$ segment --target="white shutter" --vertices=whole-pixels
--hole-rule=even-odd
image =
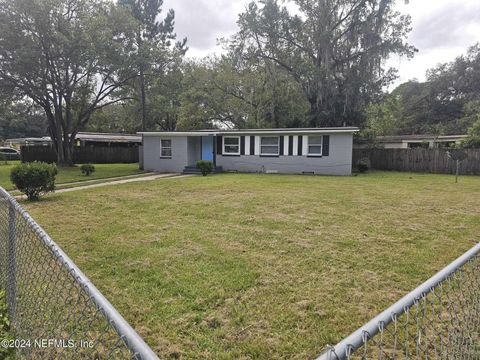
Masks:
[[[260,155],[260,136],[255,136],[255,151],[254,155]]]
[[[294,156],[298,155],[298,136],[293,136],[293,154]]]
[[[284,140],[283,155],[288,155],[289,151],[288,144],[289,146],[289,136],[284,136]]]
[[[250,136],[245,136],[245,155],[250,155]]]

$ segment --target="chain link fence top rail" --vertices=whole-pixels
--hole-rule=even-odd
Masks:
[[[17,359],[159,359],[156,355],[133,329],[70,259],[4,189],[0,187],[0,288],[5,291],[12,336],[17,341],[15,355]]]
[[[470,250],[366,324],[346,338],[334,347],[328,347],[316,360],[371,359],[480,359],[480,243]]]

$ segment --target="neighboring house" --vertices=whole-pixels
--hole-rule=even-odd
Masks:
[[[126,134],[106,133],[84,132],[79,132],[76,136],[76,146],[97,146],[120,147],[133,147],[140,146],[142,142],[141,136],[134,134]]]
[[[84,146],[115,147],[135,147],[141,145],[142,140],[140,135],[132,134],[99,133],[92,132],[78,132],[75,138],[77,146],[86,147]],[[40,138],[29,138],[7,139],[5,142],[6,145],[18,148],[22,146],[49,146],[52,142],[50,137],[44,137]]]
[[[22,146],[47,146],[51,144],[51,142],[50,137],[44,137],[40,138],[17,138],[9,139],[5,140],[4,145],[12,147],[18,149]]]
[[[350,175],[352,168],[352,154],[353,134],[359,130],[353,127],[340,127],[338,128],[285,129],[231,130],[207,130],[184,132],[144,132],[140,133],[143,137],[143,145],[140,156],[145,170],[163,172],[187,172],[196,166],[197,160],[211,160],[219,171],[257,172],[276,173],[302,173],[332,175]]]
[[[396,136],[378,136],[375,141],[375,144],[387,149],[392,148],[390,149],[400,148],[404,149],[413,148],[442,148],[451,147],[459,143],[468,136],[466,135],[444,135],[440,136],[428,135],[400,135]],[[359,138],[355,140],[354,147],[357,149],[368,148],[370,145],[366,139]]]

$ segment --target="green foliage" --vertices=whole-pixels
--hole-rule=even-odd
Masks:
[[[152,129],[153,124],[148,122],[157,113],[159,108],[153,108],[156,104],[155,98],[158,93],[159,87],[153,88],[167,78],[172,77],[172,64],[183,57],[186,51],[186,38],[172,46],[176,36],[174,32],[174,12],[171,8],[164,16],[162,12],[163,0],[119,0],[118,4],[132,16],[135,25],[132,32],[131,55],[132,62],[136,76],[129,81],[129,90],[136,99],[138,107],[139,121],[142,130]],[[169,98],[172,93],[167,89],[162,89],[161,96]],[[174,76],[180,76],[177,72]],[[159,18],[163,19],[160,23]],[[175,130],[168,128],[167,130]]]
[[[10,320],[8,319],[8,315],[6,299],[6,293],[4,290],[0,290],[0,340],[13,340],[13,336],[10,332]],[[0,358],[6,360],[10,359],[14,359],[14,348],[4,347],[0,347]]]
[[[366,108],[367,128],[376,136],[394,135],[398,130],[398,122],[399,102],[398,98],[392,97],[386,97],[382,103],[378,104],[371,104]]]
[[[23,163],[12,168],[10,176],[12,183],[16,186],[18,190],[25,194],[29,200],[37,200],[41,194],[45,194],[49,192],[53,192],[55,188],[55,179],[58,172],[55,164],[51,164],[40,162],[34,162],[30,163]]]
[[[468,132],[468,137],[463,141],[462,142],[460,147],[465,148],[480,148],[480,113],[477,114],[477,119]]]
[[[198,169],[200,169],[201,172],[203,176],[206,176],[213,171],[213,165],[212,161],[206,160],[199,160],[196,165]]]
[[[135,133],[141,130],[138,120],[136,117],[138,114],[138,110],[135,103],[132,101],[127,101],[120,104],[113,104],[98,110],[93,113],[90,120],[85,127],[85,131],[95,132],[118,133]]]
[[[182,108],[180,114],[180,125],[182,129],[203,127],[207,128],[219,123],[240,128],[291,127],[307,125],[305,121],[309,106],[299,85],[287,74],[273,63],[258,64],[257,62],[239,58],[232,52],[221,58],[210,58],[202,62],[190,63],[186,66],[185,77],[185,91],[182,97]]]
[[[0,139],[18,138],[25,137],[41,137],[47,135],[47,123],[46,118],[42,110],[25,100],[9,101],[3,101],[0,97]]]
[[[178,52],[177,54],[172,54],[171,60],[163,73],[159,73],[156,78],[152,79],[148,94],[147,103],[148,117],[151,123],[149,125],[152,129],[164,131],[171,131],[176,130],[179,122],[182,105],[182,94],[186,89],[184,79],[184,71],[182,67],[182,58]]]
[[[360,173],[364,173],[368,171],[369,169],[369,163],[368,159],[362,159],[358,161],[356,165],[357,165],[357,168]]]
[[[480,111],[480,45],[478,44],[469,49],[466,55],[460,56],[450,63],[441,64],[434,68],[429,70],[427,74],[427,81],[422,83],[414,80],[401,84],[390,93],[369,107],[367,113],[367,125],[368,129],[379,135],[422,134],[442,135],[447,134],[465,134],[474,124]],[[473,145],[474,141],[469,146]]]
[[[461,148],[476,148],[476,149],[480,148],[480,136],[476,137],[472,137],[474,138],[469,137],[463,141],[462,142],[460,145]]]
[[[393,54],[412,56],[416,49],[404,42],[410,30],[410,18],[395,11],[393,0],[375,0],[369,1],[345,0],[339,1],[294,0],[300,14],[294,15],[277,0],[264,0],[260,6],[255,1],[250,3],[245,13],[241,14],[238,22],[240,30],[233,38],[230,45],[242,58],[255,59],[260,66],[264,64],[274,64],[298,84],[309,104],[309,126],[342,126],[345,122],[350,125],[361,124],[363,120],[363,110],[372,98],[382,93],[383,86],[388,85],[395,77],[394,70],[385,68],[382,64]]]
[[[80,167],[81,173],[87,176],[88,176],[95,172],[95,166],[92,164],[82,164]]]
[[[0,90],[9,89],[20,99],[28,99],[44,111],[50,133],[57,148],[58,162],[71,164],[73,140],[69,135],[80,131],[87,124],[92,114],[99,109],[128,97],[120,91],[134,75],[131,53],[134,22],[130,15],[124,9],[102,0],[42,0],[34,1],[13,0],[0,2],[0,52],[10,55],[3,58],[0,70]]]

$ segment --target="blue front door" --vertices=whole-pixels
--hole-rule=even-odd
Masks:
[[[213,161],[213,136],[202,136],[202,143],[201,141],[202,149],[202,160],[208,160]]]

